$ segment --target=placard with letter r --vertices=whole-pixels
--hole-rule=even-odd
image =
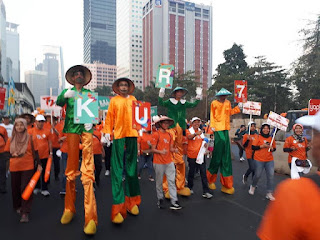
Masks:
[[[74,110],[74,123],[78,124],[91,123],[95,124],[99,122],[98,105],[98,94],[94,92],[85,92],[81,93],[76,93],[75,99]]]
[[[155,87],[157,88],[161,88],[172,89],[173,83],[174,67],[173,65],[161,64],[160,64],[158,68],[157,73]]]

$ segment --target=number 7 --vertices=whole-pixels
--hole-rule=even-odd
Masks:
[[[243,90],[245,89],[245,85],[237,85],[236,88],[241,90],[238,92],[238,98],[241,98]]]

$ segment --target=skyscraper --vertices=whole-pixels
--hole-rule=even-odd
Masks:
[[[135,84],[137,88],[143,89],[142,78],[143,80],[142,65],[143,56],[142,53],[142,8],[144,0],[122,0],[117,2],[117,64],[118,70],[117,77],[127,77],[131,79]]]
[[[208,89],[211,85],[212,67],[212,7],[201,4],[197,4],[180,0],[151,0],[146,2],[143,8],[143,81],[144,87],[149,85],[155,76],[159,64],[164,63],[173,64],[175,67],[175,72],[182,73],[189,71],[194,71],[198,81],[204,89]]]
[[[84,41],[84,63],[92,63],[96,61],[107,64],[112,65],[116,65],[116,0],[84,0],[84,27],[83,31]]]
[[[15,82],[20,82],[20,39],[18,31],[18,24],[7,22],[6,25],[6,36],[7,54],[7,58],[9,58],[12,62],[12,72],[11,74],[14,81]],[[9,76],[7,71],[7,80],[9,80]]]
[[[40,106],[40,96],[48,94],[47,93],[48,88],[47,85],[47,79],[48,77],[47,72],[34,70],[28,70],[30,71],[25,71],[25,80],[28,87],[32,93],[34,97],[35,103],[37,107]]]
[[[4,80],[9,80],[4,78],[8,77],[7,76],[6,72],[7,68],[7,63],[6,65],[7,60],[6,51],[6,13],[5,6],[2,0],[0,0],[0,82],[2,82]]]

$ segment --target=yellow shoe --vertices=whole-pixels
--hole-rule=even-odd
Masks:
[[[183,196],[190,196],[191,194],[191,192],[189,188],[188,187],[184,187],[184,188],[176,192],[180,195]]]
[[[131,210],[129,210],[127,211],[133,215],[138,215],[139,213],[139,209],[137,205],[134,205]]]
[[[112,222],[116,224],[121,224],[124,220],[123,215],[122,217],[121,213],[118,213],[114,218],[113,220],[112,218]]]
[[[165,194],[165,198],[168,199],[170,199],[170,195],[168,190]]]
[[[73,218],[74,214],[73,212],[66,210],[65,210],[61,218],[61,224],[66,224],[70,223]]]
[[[208,186],[211,190],[215,190],[216,188],[216,187],[215,183],[210,183]]]
[[[230,195],[234,194],[235,190],[232,186],[232,188],[227,188],[223,186],[222,185],[221,191],[227,194],[231,194]]]
[[[96,225],[94,220],[90,220],[86,227],[84,229],[84,233],[88,235],[94,235],[96,233],[97,229]]]

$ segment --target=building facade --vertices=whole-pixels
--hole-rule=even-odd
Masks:
[[[92,63],[96,61],[107,64],[112,65],[116,65],[116,0],[84,0],[84,25],[83,32],[84,42],[83,40],[84,47],[84,51],[83,55],[84,59],[84,63]]]
[[[142,37],[142,8],[145,0],[123,0],[117,2],[117,65],[118,69],[117,78],[124,77],[130,78],[134,82],[136,87],[143,89],[143,68]]]
[[[7,60],[6,51],[7,47],[6,46],[6,11],[5,6],[2,0],[0,0],[0,82],[3,82],[9,80],[5,78],[7,77],[6,71],[7,69],[7,63],[6,65]]]
[[[11,75],[10,77],[8,71],[7,73],[7,80],[9,80],[11,76],[13,78],[14,82],[20,82],[20,37],[18,31],[18,24],[7,22],[6,25],[6,42],[7,50],[6,55],[7,53],[7,59],[10,59],[12,63],[12,70]]]
[[[181,74],[190,71],[194,71],[198,81],[204,89],[208,89],[212,84],[211,80],[212,72],[212,7],[201,4],[197,4],[180,0],[151,0],[146,2],[143,8],[143,83],[144,87],[148,86],[154,79],[156,75],[156,71],[160,63],[173,64],[175,67],[175,72]]]
[[[48,87],[47,85],[48,73],[43,71],[34,70],[30,70],[25,72],[25,81],[32,94],[33,94],[36,106],[37,107],[41,106],[40,105],[40,96],[47,95]]]
[[[92,79],[89,84],[84,87],[91,90],[93,90],[98,87],[109,86],[111,87],[114,81],[116,80],[117,76],[117,67],[114,65],[108,65],[103,63],[95,62],[92,64],[82,64],[85,66],[91,71],[92,75]]]

